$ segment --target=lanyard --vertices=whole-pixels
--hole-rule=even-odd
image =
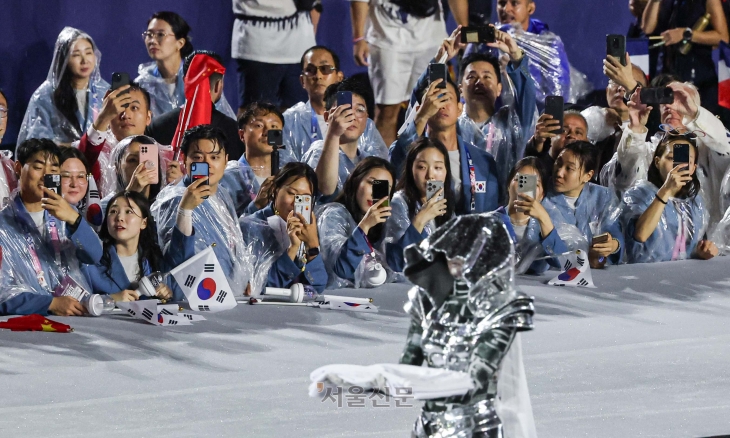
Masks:
[[[54,257],[56,262],[58,266],[62,268],[61,259],[61,244],[58,229],[55,218],[46,211],[44,214],[45,218],[46,227],[49,234],[54,251]]]
[[[469,168],[469,176],[471,188],[471,194],[470,209],[472,212],[476,210],[475,200],[476,178],[475,173],[475,169],[472,158],[469,152],[467,147],[464,147],[464,150],[468,164]]]
[[[32,261],[33,268],[36,274],[37,279],[41,287],[45,289],[50,291],[49,287],[44,274],[41,263],[38,256],[35,248],[35,244],[32,235],[28,232],[25,237],[27,244],[28,244],[28,248]]]
[[[319,125],[316,112],[312,109],[310,139],[312,143],[320,139],[321,136],[319,130]]]
[[[370,250],[370,252],[371,256],[375,259],[376,256],[374,248],[370,242],[368,238],[366,233],[360,228],[358,226],[358,229],[361,233],[364,239]]]

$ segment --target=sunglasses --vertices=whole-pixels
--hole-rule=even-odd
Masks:
[[[325,65],[317,66],[310,64],[303,70],[303,74],[307,76],[316,76],[318,70],[320,72],[325,76],[333,74],[337,71],[335,67],[330,65]]]

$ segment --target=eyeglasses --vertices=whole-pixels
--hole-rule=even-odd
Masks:
[[[668,124],[662,124],[658,127],[665,133],[665,138],[674,137],[683,137],[687,139],[692,141],[698,138],[702,138],[706,136],[705,132],[701,130],[690,131],[686,129],[678,129]]]
[[[0,119],[7,117],[7,115],[8,111],[6,107],[0,106]]]
[[[170,35],[174,35],[174,33],[170,33],[162,31],[153,32],[151,31],[146,31],[142,33],[143,40],[147,41],[148,40],[154,38],[159,42],[161,42],[166,36]]]
[[[336,67],[329,65],[325,65],[317,66],[310,64],[303,70],[303,74],[307,76],[316,76],[318,70],[320,72],[324,75],[327,76],[332,74],[336,72]]]
[[[361,106],[357,106],[354,110],[355,114],[355,117],[359,119],[367,118],[368,114],[367,110],[365,107]]]

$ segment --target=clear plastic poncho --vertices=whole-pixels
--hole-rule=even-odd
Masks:
[[[379,242],[371,242],[375,251],[376,257],[375,262],[369,254],[364,254],[355,274],[355,283],[341,278],[334,273],[334,267],[340,255],[341,250],[358,226],[344,205],[335,202],[315,207],[315,215],[317,219],[321,254],[329,277],[326,289],[355,288],[365,287],[362,277],[369,264],[377,262],[386,270],[387,276],[386,282],[394,281],[394,275],[387,265],[385,255],[379,248]]]
[[[101,173],[101,193],[103,198],[107,199],[120,192],[125,190],[128,184],[122,172],[124,154],[136,136],[130,136],[119,141],[114,147],[109,154],[100,154],[99,158],[99,162]],[[161,186],[165,186],[165,177],[168,164],[172,160],[173,152],[171,146],[165,146],[155,142],[159,153],[159,179]]]
[[[628,263],[648,263],[675,260],[689,259],[705,233],[709,217],[705,208],[701,193],[689,199],[669,198],[656,228],[649,238],[643,243],[635,240],[633,236],[636,228],[636,222],[652,203],[659,189],[651,182],[643,180],[624,193],[623,197],[624,207],[623,220],[625,224],[625,249]]]
[[[258,194],[260,187],[252,168],[248,165],[231,159],[227,164],[223,177],[219,184],[226,189],[233,199],[234,207],[237,215],[241,216],[248,205],[255,200]]]
[[[323,134],[319,131],[319,126],[316,119],[315,114],[309,102],[301,102],[288,109],[284,113],[284,125],[283,132],[285,149],[290,151],[296,161],[305,162],[307,161],[303,158],[314,142],[320,140],[324,140]],[[381,148],[387,149],[383,139],[372,120],[368,118],[366,128],[359,141],[359,146],[361,149],[370,144],[374,144]]]
[[[387,244],[396,244],[405,234],[412,222],[404,192],[401,190],[394,194],[390,202],[391,209],[391,215],[385,223],[385,235],[380,250],[383,254],[387,254]],[[437,228],[434,220],[430,220],[424,227],[423,232],[428,236]],[[397,282],[406,281],[401,272],[394,272],[394,276],[393,280]],[[421,202],[416,202],[416,210],[412,216],[416,216],[422,207]],[[398,270],[398,266],[391,266],[394,271]],[[421,242],[411,242],[415,244]]]
[[[477,147],[490,153],[494,158],[498,168],[499,187],[504,188],[508,186],[507,179],[509,173],[504,170],[513,168],[517,161],[523,158],[525,149],[530,133],[535,132],[535,125],[538,118],[537,107],[533,109],[534,114],[530,126],[523,126],[519,116],[516,100],[516,92],[514,84],[507,73],[502,69],[502,92],[499,97],[498,105],[499,109],[492,116],[481,128],[467,115],[465,107],[458,119],[459,134],[463,140],[470,142]],[[502,189],[504,195],[506,195],[506,190]]]
[[[268,282],[268,276],[269,272],[279,257],[285,252],[288,247],[283,245],[282,239],[290,239],[286,233],[286,224],[284,221],[284,228],[278,233],[279,227],[273,228],[269,222],[274,222],[280,220],[279,216],[274,215],[267,221],[256,219],[252,217],[241,217],[239,220],[240,227],[247,250],[253,257],[252,275],[250,280],[251,288],[251,295],[258,295],[263,292]],[[280,236],[283,231],[284,235]]]
[[[184,61],[181,61],[179,70],[176,78],[174,91],[170,93],[169,83],[160,75],[158,68],[155,62],[151,62],[140,64],[138,68],[138,75],[135,81],[150,94],[151,103],[150,108],[154,118],[183,106],[185,102],[183,66]],[[215,105],[216,109],[227,116],[235,120],[237,116],[227,101],[225,95],[222,95],[220,99]]]
[[[324,198],[329,199],[337,195],[343,187],[345,182],[359,161],[370,156],[376,156],[389,161],[389,152],[376,128],[366,137],[367,129],[360,138],[357,158],[354,163],[340,148],[339,155],[339,165],[337,189],[333,194]],[[317,165],[321,156],[324,145],[324,141],[320,140],[312,144],[310,148],[303,156],[302,161],[309,165],[311,168],[316,170]]]
[[[252,275],[253,259],[251,254],[244,242],[238,220],[233,207],[233,201],[225,188],[219,186],[217,192],[206,200],[193,211],[193,227],[195,239],[195,248],[196,254],[215,243],[214,252],[230,284],[234,289],[234,295],[238,297],[242,296]],[[173,229],[176,225],[178,208],[186,188],[184,180],[177,184],[165,187],[158,195],[152,206],[151,211],[157,225],[158,239],[163,252],[167,251],[171,242]]]
[[[610,120],[608,114],[611,109],[598,106],[591,106],[581,111],[581,114],[586,120],[588,128],[587,136],[589,141],[594,144],[604,140],[608,137],[616,133],[616,127],[607,122]]]
[[[562,40],[558,35],[546,30],[538,34],[524,31],[513,25],[501,25],[500,30],[509,33],[514,39],[520,48],[524,50],[530,62],[529,71],[537,86],[537,100],[540,111],[544,108],[545,97],[551,95],[562,95],[567,102],[574,102],[591,92],[593,88],[586,76],[570,65]],[[474,52],[489,52],[496,50],[482,44],[469,44],[465,52],[465,56]]]
[[[6,206],[0,212],[0,247],[2,251],[2,262],[0,266],[0,302],[4,302],[22,293],[31,293],[49,296],[67,275],[88,291],[92,290],[81,271],[79,261],[76,255],[76,248],[70,239],[65,223],[56,219],[59,246],[54,245],[46,222],[40,233],[22,204],[19,193],[16,191]],[[33,252],[37,255],[42,267],[42,275],[37,275],[34,265]]]
[[[28,105],[18,136],[17,145],[30,138],[48,138],[59,144],[70,144],[80,138],[96,118],[101,109],[105,93],[109,88],[109,84],[101,78],[99,66],[101,58],[101,53],[91,37],[82,31],[71,27],[65,27],[59,35],[55,43],[53,60],[46,79],[33,94]],[[81,38],[90,41],[94,49],[96,57],[96,65],[90,77],[86,95],[87,99],[87,108],[77,110],[76,116],[80,124],[79,129],[61,113],[56,107],[53,100],[53,94],[59,85],[64,74],[67,70],[68,58],[76,41]]]
[[[0,208],[4,207],[6,203],[10,200],[10,196],[14,192],[18,185],[18,179],[14,169],[13,153],[12,151],[2,150],[0,153]]]

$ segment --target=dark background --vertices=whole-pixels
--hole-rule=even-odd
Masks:
[[[0,15],[0,86],[7,94],[10,108],[8,128],[3,146],[8,147],[14,143],[29,99],[35,89],[45,80],[52,58],[53,47],[58,33],[66,26],[76,27],[90,34],[102,51],[101,68],[103,78],[109,82],[113,71],[127,71],[134,79],[139,64],[149,61],[141,36],[152,13],[162,10],[172,10],[183,16],[192,28],[193,46],[197,49],[215,50],[225,58],[227,68],[225,93],[232,107],[236,108],[238,104],[235,62],[230,58],[231,32],[233,20],[232,3],[228,1],[157,0],[153,1],[135,0],[94,2],[86,0],[3,0]],[[548,23],[552,31],[562,37],[571,63],[587,75],[596,88],[604,88],[607,82],[602,73],[602,59],[605,52],[605,35],[612,33],[625,34],[632,18],[628,10],[628,0],[536,0],[537,10],[533,16]],[[324,9],[317,37],[318,43],[331,47],[340,55],[346,76],[367,70],[356,67],[352,59],[351,31],[349,5],[346,0],[323,0]]]

